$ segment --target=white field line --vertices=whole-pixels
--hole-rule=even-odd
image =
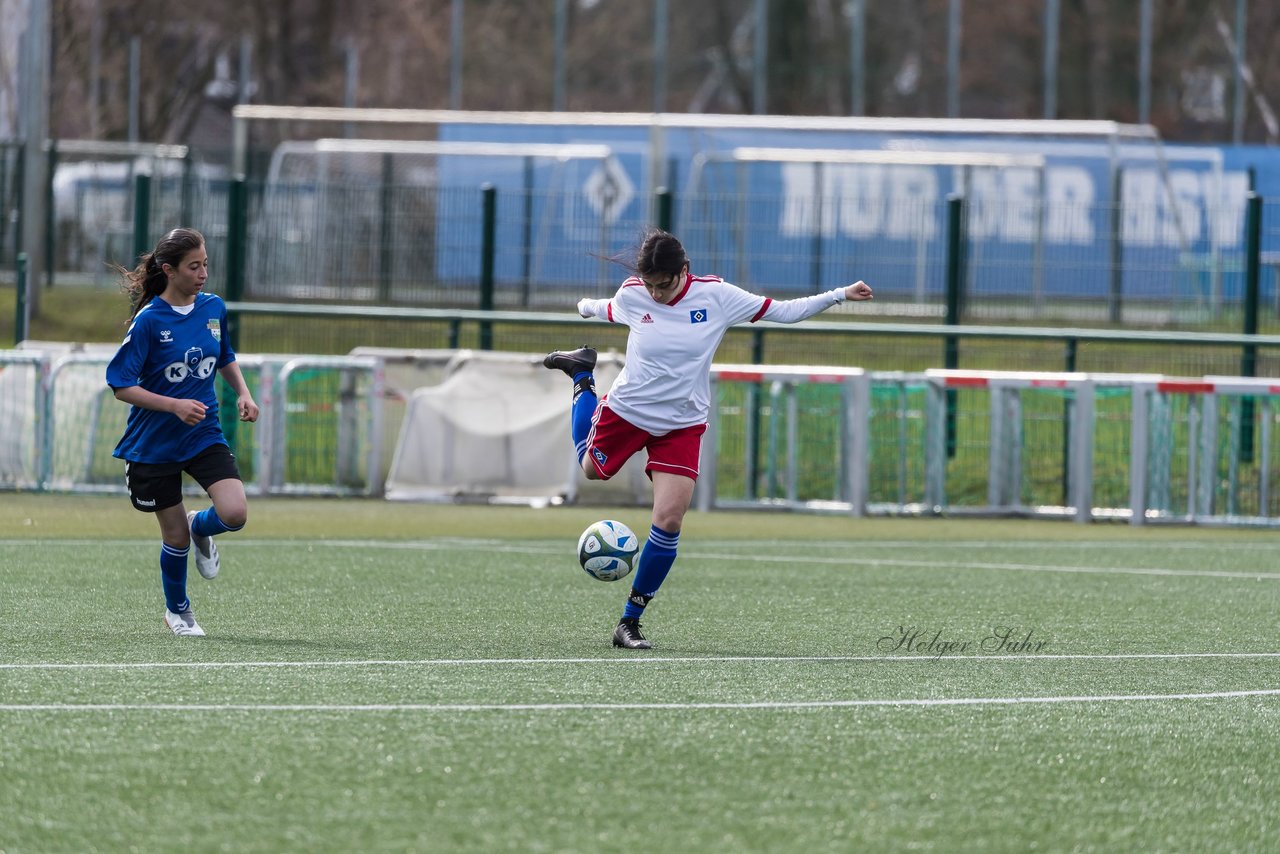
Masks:
[[[38,670],[229,669],[258,668],[429,667],[585,665],[610,665],[641,666],[657,664],[701,665],[708,663],[894,663],[937,663],[947,661],[998,661],[1002,663],[1041,661],[1097,661],[1227,659],[1280,659],[1280,652],[1196,652],[1188,653],[1054,654],[922,655],[840,656],[717,656],[695,657],[557,658],[527,659],[493,658],[460,659],[283,661],[162,662],[0,663],[0,671]]]
[[[961,569],[1107,575],[1128,575],[1212,578],[1280,581],[1280,572],[1248,571],[1186,570],[1155,567],[1106,567],[1075,565],[1050,565],[977,561],[945,561],[863,557],[856,554],[836,557],[823,557],[808,555],[767,555],[702,552],[692,548],[681,553],[687,559],[761,563],[778,563],[811,565]],[[496,553],[555,555],[572,556],[572,552],[564,549],[512,545],[509,541],[459,540],[442,539],[437,541],[395,541],[339,540],[305,541],[326,548],[352,548],[426,551],[455,550],[467,547],[484,548]],[[122,545],[127,546],[154,545],[154,540],[82,541],[69,540],[27,541],[0,540],[0,546],[32,544],[94,546]],[[239,540],[239,545],[247,547],[279,547],[300,542],[288,540]],[[858,549],[860,544],[850,542],[849,549]]]
[[[1230,699],[1279,696],[1280,688],[1198,693],[952,698],[861,699],[814,701],[783,701],[680,703],[559,703],[467,704],[463,703],[413,704],[60,704],[0,705],[0,712],[170,711],[182,713],[199,712],[317,712],[326,713],[385,712],[426,712],[430,713],[526,711],[530,712],[589,711],[789,710],[857,708],[862,707],[921,707],[1135,702]]]
[[[812,539],[797,540],[770,538],[742,540],[717,537],[697,537],[697,543],[714,546],[759,546],[833,548],[933,548],[950,550],[960,548],[988,549],[1053,548],[1071,549],[1094,548],[1117,549],[1140,549],[1236,551],[1273,550],[1280,545],[1280,531],[1276,531],[1273,538],[1245,540],[1117,540],[1095,539],[1028,540],[1008,539],[997,540],[957,539],[919,540],[850,539],[834,540]],[[404,547],[426,549],[454,548],[472,546],[511,545],[511,539],[444,536],[423,539],[314,539],[241,537],[233,533],[227,541],[249,546],[305,545],[359,547]],[[0,539],[0,546],[150,546],[158,542],[156,537],[140,538],[10,537]],[[572,551],[572,543],[558,551]],[[539,544],[548,544],[549,540],[539,540]]]

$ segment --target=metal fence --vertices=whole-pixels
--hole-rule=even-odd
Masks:
[[[114,282],[109,265],[131,266],[138,253],[176,223],[201,229],[210,243],[211,289],[238,300],[315,300],[371,305],[478,308],[487,294],[497,308],[542,310],[571,305],[581,295],[610,295],[627,272],[609,259],[627,260],[646,224],[664,225],[680,235],[698,273],[711,273],[763,294],[786,298],[865,279],[877,289],[877,301],[859,310],[894,319],[992,322],[1238,330],[1252,298],[1260,330],[1280,329],[1280,201],[1262,201],[1253,243],[1243,205],[1214,172],[1177,171],[1163,180],[1153,165],[1117,167],[1111,195],[1095,196],[1036,166],[910,166],[906,177],[893,177],[891,164],[750,164],[811,170],[813,175],[710,179],[711,170],[641,203],[603,145],[540,146],[580,153],[570,160],[548,156],[322,152],[325,169],[270,169],[233,189],[223,166],[202,162],[176,147],[87,144],[59,141],[49,146],[52,209],[46,284]],[[0,146],[0,206],[11,214],[0,225],[0,259],[8,268],[16,238],[18,148]],[[1181,183],[1194,183],[1194,202],[1170,202]],[[959,221],[953,224],[953,201],[938,194],[948,185],[957,191]],[[926,178],[936,186],[931,194],[905,191]],[[355,156],[364,167],[335,169]],[[831,174],[837,167],[882,170]]]
[[[262,410],[258,423],[240,423],[229,388],[221,388],[223,430],[237,454],[240,472],[248,490],[254,494],[379,495],[383,484],[382,362],[367,357],[266,357],[246,355],[238,359],[243,373]],[[0,352],[0,488],[80,492],[124,493],[123,463],[111,454],[124,429],[129,407],[115,400],[103,377],[112,353],[96,348],[87,352]]]
[[[1280,385],[1274,381],[1225,377],[1190,379],[1143,375],[934,370],[912,374],[717,364],[713,370],[717,407],[706,435],[703,472],[694,497],[700,509],[755,507],[881,515],[997,515],[1072,519],[1076,521],[1123,520],[1133,525],[1167,522],[1232,525],[1280,526],[1280,474],[1274,463],[1278,450],[1274,425],[1280,406]]]
[[[997,515],[1129,522],[1280,526],[1280,435],[1280,381],[1237,377],[1174,378],[1145,374],[931,370],[920,372],[870,372],[855,368],[716,364],[712,373],[715,405],[704,443],[703,472],[694,499],[700,509],[757,507],[878,515]],[[387,428],[383,420],[384,362],[377,356],[241,358],[242,368],[263,409],[258,424],[240,424],[224,387],[223,422],[249,490],[257,494],[381,495],[386,478]],[[0,351],[0,488],[123,493],[123,464],[110,455],[127,413],[101,381],[109,355],[93,352],[55,354]],[[563,442],[566,467],[570,464],[571,444]]]

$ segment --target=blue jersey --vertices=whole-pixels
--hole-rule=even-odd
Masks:
[[[221,297],[199,293],[189,313],[181,313],[157,296],[138,312],[128,330],[122,344],[106,369],[106,382],[114,389],[136,386],[165,397],[201,400],[208,408],[205,419],[191,427],[171,413],[132,406],[124,434],[114,451],[115,457],[134,462],[153,463],[186,462],[211,445],[226,443],[219,421],[215,382],[216,371],[235,361],[235,355],[226,338],[226,307]]]

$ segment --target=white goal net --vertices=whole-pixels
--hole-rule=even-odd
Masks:
[[[606,483],[587,481],[576,464],[570,432],[571,387],[563,374],[542,367],[541,356],[476,351],[453,361],[441,383],[416,389],[409,398],[384,491],[391,500],[484,500],[540,503],[561,500],[581,500],[596,503],[629,503],[647,500],[649,485],[643,473],[643,454],[632,460],[617,477]],[[620,358],[602,354],[596,373],[597,391],[605,394],[621,368]]]

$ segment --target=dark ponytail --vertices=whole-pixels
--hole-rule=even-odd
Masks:
[[[204,238],[198,231],[186,228],[176,228],[165,235],[152,251],[141,256],[139,265],[131,271],[115,266],[122,277],[122,289],[129,294],[131,307],[130,320],[148,303],[165,290],[168,280],[163,268],[164,263],[176,267],[186,254],[204,245]]]

